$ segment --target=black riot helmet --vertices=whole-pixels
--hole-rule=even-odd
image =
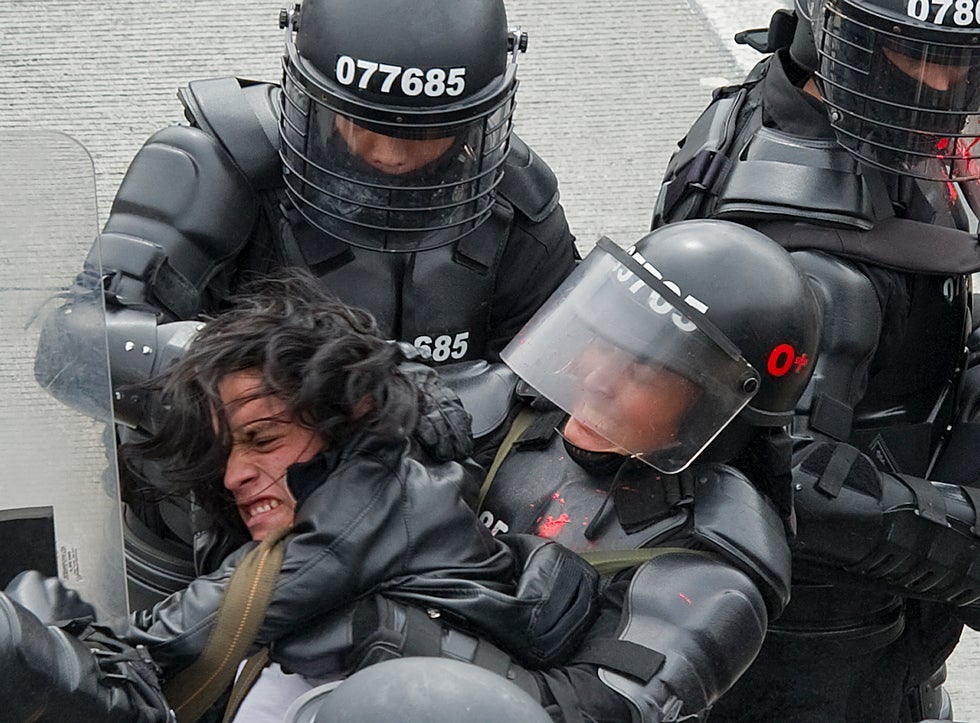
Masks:
[[[526,48],[526,34],[508,31],[503,0],[307,0],[280,15],[281,25],[286,28],[280,137],[286,191],[300,213],[314,226],[356,247],[388,251],[418,251],[454,242],[488,219],[508,151],[517,84],[517,55]]]
[[[796,0],[800,24],[812,31],[816,79],[840,144],[868,164],[917,178],[946,181],[976,180],[980,176],[980,11],[973,0],[934,3],[927,0]],[[790,53],[806,64],[805,44],[799,34]]]
[[[682,471],[726,428],[781,427],[789,422],[814,366],[822,321],[815,294],[805,277],[797,270],[788,252],[763,234],[744,226],[721,220],[690,220],[659,227],[626,251],[604,238],[502,352],[502,358],[532,387],[570,414],[573,422],[666,473]]]

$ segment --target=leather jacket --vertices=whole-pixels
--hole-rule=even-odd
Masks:
[[[346,608],[355,599],[378,592],[395,599],[438,610],[444,618],[484,634],[528,664],[541,664],[568,651],[591,620],[596,580],[595,571],[555,544],[537,540],[518,561],[511,547],[493,538],[464,502],[463,489],[478,467],[456,461],[434,463],[410,441],[393,442],[363,433],[342,449],[326,451],[287,470],[287,483],[297,502],[295,525],[288,539],[282,569],[255,645],[266,645],[291,633],[317,629],[316,621]],[[149,610],[135,613],[123,634],[130,642],[144,644],[167,676],[193,662],[206,642],[233,569],[255,543],[249,543],[228,556],[217,571],[194,580],[186,589],[172,595]]]

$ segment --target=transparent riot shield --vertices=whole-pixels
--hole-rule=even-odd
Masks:
[[[105,616],[128,612],[114,437],[106,432],[111,420],[81,414],[48,394],[35,379],[35,357],[44,320],[51,314],[62,313],[65,294],[99,232],[93,163],[85,148],[64,134],[34,131],[0,131],[0,372],[0,588],[21,569],[38,569],[49,575],[57,574]],[[95,332],[84,354],[71,353],[57,363],[80,395],[106,411],[111,408],[104,311],[100,298],[89,315]]]

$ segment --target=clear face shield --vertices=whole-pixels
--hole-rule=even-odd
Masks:
[[[516,81],[499,103],[483,109],[462,121],[430,112],[414,112],[364,108],[329,91],[327,83],[311,81],[308,69],[300,70],[302,62],[292,46],[284,64],[283,101],[281,124],[282,156],[287,193],[308,222],[352,245],[375,250],[414,252],[452,243],[488,218],[509,146]]]
[[[819,60],[817,77],[840,143],[858,157],[874,166],[926,180],[955,182],[980,179],[980,114],[980,50],[971,41],[977,32],[949,32],[941,28],[911,31],[845,0],[828,0],[819,7],[818,19],[822,23],[815,35]],[[932,22],[940,7],[926,2],[909,2],[907,12],[910,22],[917,20]]]
[[[593,437],[599,450],[603,441],[667,474],[686,468],[748,403],[759,387],[759,375],[727,338],[698,310],[704,305],[692,297],[683,300],[650,264],[643,264],[608,239],[603,239],[502,352],[502,358],[524,380],[571,416],[566,430],[575,430],[574,443]]]

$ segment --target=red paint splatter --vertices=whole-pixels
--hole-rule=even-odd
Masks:
[[[538,527],[537,535],[551,539],[556,538],[564,526],[569,522],[568,514],[564,513],[557,518],[548,515]]]

